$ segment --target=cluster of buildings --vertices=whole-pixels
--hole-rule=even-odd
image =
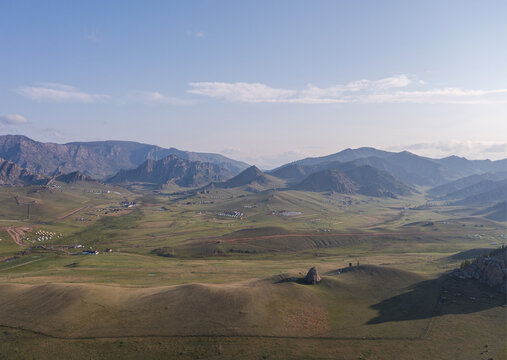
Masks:
[[[131,208],[137,206],[136,202],[130,202],[127,200],[126,200],[122,202],[121,201],[120,205],[125,208]]]
[[[81,255],[97,255],[101,253],[97,250],[94,250],[90,248],[91,249],[88,249],[82,250]],[[75,249],[84,249],[85,247],[86,246],[79,244],[77,244],[72,247]],[[109,253],[112,252],[112,249],[107,249],[103,252]]]
[[[31,240],[32,243],[46,241],[46,240],[50,240],[54,237],[58,238],[62,237],[62,234],[57,234],[54,232],[47,231],[43,230],[39,230],[34,233],[37,237],[32,241]],[[28,237],[26,240],[30,241],[30,239]]]
[[[219,217],[220,216],[235,218],[242,219],[244,215],[242,212],[234,210],[235,211],[223,211],[218,213]]]
[[[99,254],[99,251],[95,250],[85,250],[80,254],[85,255],[95,255]]]

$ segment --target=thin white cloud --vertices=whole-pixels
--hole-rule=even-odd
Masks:
[[[40,83],[35,86],[26,86],[17,88],[15,91],[19,94],[34,101],[45,102],[55,102],[59,103],[68,102],[82,102],[86,103],[106,101],[110,99],[110,96],[102,94],[97,94],[87,93],[69,85],[54,83]]]
[[[419,155],[435,158],[440,158],[454,155],[468,158],[469,159],[483,159],[487,158],[492,159],[500,159],[507,158],[507,143],[482,142],[478,141],[465,141],[449,140],[451,141],[439,142],[428,142],[405,145],[399,145],[388,148],[388,150],[397,151],[407,150],[415,153]]]
[[[0,124],[7,125],[17,125],[24,124],[28,123],[28,120],[23,116],[16,114],[8,114],[4,115],[0,115]]]
[[[148,103],[156,103],[176,105],[189,105],[195,103],[195,101],[191,100],[167,96],[159,92],[143,91],[139,91],[134,93],[132,97],[136,100],[141,102]]]
[[[44,128],[40,130],[48,137],[52,140],[54,139],[58,139],[60,140],[64,139],[64,135],[60,130],[53,128]]]
[[[379,94],[372,94],[364,97],[363,102],[380,103],[425,103],[436,104],[440,103],[455,104],[482,104],[507,103],[507,89],[481,90],[465,90],[458,88],[437,88],[424,91],[399,91],[391,93]]]
[[[195,83],[190,83],[190,85],[193,89],[188,90],[189,93],[224,99],[233,102],[287,102],[297,94],[298,91],[282,89],[276,89],[263,84],[255,83],[248,83],[202,82],[197,82]]]
[[[290,103],[313,104],[340,103],[387,103],[470,104],[507,103],[507,89],[479,90],[466,90],[458,88],[437,88],[420,90],[427,83],[412,76],[401,74],[378,80],[360,80],[323,88],[310,84],[302,90],[275,88],[264,84],[239,82],[235,83],[215,82],[193,82],[189,84],[191,88],[188,93],[200,95],[232,102],[267,103]]]
[[[284,164],[310,156],[313,152],[303,151],[305,150],[288,151],[270,154],[263,154],[253,150],[254,149],[228,147],[221,150],[218,152],[235,159],[243,161],[249,164],[258,166],[262,169],[272,169]]]

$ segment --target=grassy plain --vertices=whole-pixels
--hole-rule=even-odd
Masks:
[[[82,183],[45,192],[34,192],[35,188],[0,188],[0,228],[28,227],[23,247],[14,243],[5,230],[0,230],[0,358],[93,358],[217,358],[418,359],[506,358],[505,298],[477,284],[453,282],[442,274],[457,267],[463,259],[451,255],[476,248],[494,248],[505,241],[506,224],[471,215],[477,210],[426,202],[424,192],[397,200],[292,191],[268,191],[255,194],[231,190],[217,190],[203,194],[134,191],[97,184]],[[317,286],[282,281],[290,276],[302,277],[311,266],[317,266],[324,280]],[[36,242],[36,230],[52,231],[62,236]],[[72,248],[77,244],[100,251],[100,255],[80,255],[82,249]],[[122,208],[120,202],[126,199],[138,203],[134,208]],[[243,212],[241,219],[218,215],[234,211]],[[353,263],[353,271],[337,273]],[[283,216],[284,212],[301,212],[294,216]],[[28,220],[26,203],[32,203]]]

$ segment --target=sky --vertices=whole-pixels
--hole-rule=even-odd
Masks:
[[[289,0],[267,1],[150,1],[81,1],[73,0],[51,1],[0,0],[0,134],[22,134],[39,141],[63,143],[72,141],[129,140],[200,152],[215,152],[268,169],[297,159],[334,153],[346,148],[369,146],[392,151],[406,150],[425,156],[440,157],[456,155],[474,159],[507,157],[507,4],[506,0],[388,1],[307,1]]]

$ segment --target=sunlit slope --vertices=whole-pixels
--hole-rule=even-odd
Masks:
[[[283,276],[238,283],[214,285],[194,284],[146,288],[118,287],[86,284],[57,284],[33,285],[11,284],[0,285],[0,325],[23,328],[55,336],[66,337],[165,336],[215,335],[228,336],[238,335],[353,338],[359,337],[412,338],[423,336],[438,299],[438,282],[429,282],[424,297],[401,296],[397,306],[403,313],[387,314],[387,320],[381,317],[383,311],[399,311],[395,309],[374,309],[378,304],[405,293],[410,286],[416,286],[427,279],[415,274],[387,268],[368,266],[347,273],[337,274],[333,272],[327,275],[319,285],[312,286],[291,282],[283,282]]]

